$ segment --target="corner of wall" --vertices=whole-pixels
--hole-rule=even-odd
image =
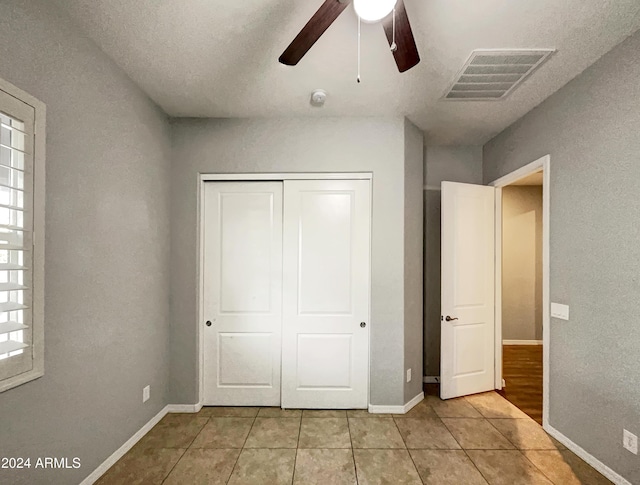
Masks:
[[[423,269],[424,247],[424,196],[423,192],[424,174],[424,135],[415,125],[405,118],[404,139],[404,365],[403,369],[404,403],[408,402],[422,391],[423,353],[423,290],[424,278]],[[406,374],[411,368],[411,381],[407,382]]]

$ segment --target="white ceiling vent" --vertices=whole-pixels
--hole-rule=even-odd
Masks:
[[[528,50],[523,49],[513,50],[502,50],[481,49],[473,51],[470,57],[442,99],[451,100],[473,100],[494,101],[502,99],[512,92],[523,80],[548,59],[555,50],[551,49],[544,49]]]

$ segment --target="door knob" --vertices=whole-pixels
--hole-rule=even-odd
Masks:
[[[366,323],[365,322],[361,322],[360,325],[361,328],[365,328],[366,327]]]
[[[212,324],[212,322],[211,321],[207,321],[206,324],[206,326],[210,327]]]
[[[459,319],[457,317],[453,318],[447,315],[445,319],[447,322],[457,320]]]

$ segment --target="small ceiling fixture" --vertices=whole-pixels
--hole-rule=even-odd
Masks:
[[[365,22],[373,23],[381,20],[389,15],[395,7],[397,0],[354,0],[354,8],[357,15]]]
[[[327,97],[327,93],[325,91],[321,89],[317,89],[312,92],[311,97],[311,105],[315,107],[322,107],[325,103]]]

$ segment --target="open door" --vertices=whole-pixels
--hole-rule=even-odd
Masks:
[[[441,398],[446,399],[476,393],[493,390],[495,369],[494,363],[495,265],[495,191],[494,187],[448,182],[442,182],[441,282]]]

